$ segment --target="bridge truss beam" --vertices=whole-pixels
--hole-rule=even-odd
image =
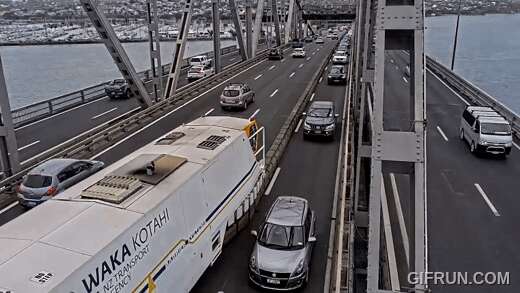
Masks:
[[[235,0],[229,0],[229,4],[233,21],[234,23],[235,30],[236,32],[237,42],[239,46],[239,51],[243,61],[248,59],[247,51],[242,32],[242,27],[241,27],[239,15]]]
[[[167,99],[173,97],[176,89],[182,65],[182,61],[188,36],[189,29],[191,22],[192,11],[193,5],[194,0],[186,0],[182,13],[181,23],[179,33],[176,42],[173,54],[173,58],[168,77],[166,86],[163,95],[163,99]]]
[[[257,52],[258,44],[260,38],[262,26],[262,22],[264,10],[264,5],[266,0],[258,0],[256,11],[254,26],[253,33],[252,55],[252,57],[255,57]]]
[[[271,0],[271,8],[272,14],[274,18],[275,31],[275,35],[276,45],[279,46],[281,45],[281,41],[280,24],[279,15],[277,7],[277,0]],[[287,26],[287,22],[285,25]],[[229,0],[231,1],[233,0]]]
[[[137,74],[129,58],[117,37],[115,32],[107,19],[95,3],[95,0],[80,0],[81,5],[93,24],[103,42],[123,77],[128,83],[130,90],[130,96],[137,98],[142,107],[147,107],[152,105],[152,101],[142,81]]]
[[[159,23],[159,17],[158,13],[157,0],[146,0],[147,14],[148,36],[150,53],[151,71],[152,75],[151,77],[152,81],[153,93],[157,102],[161,99],[162,83],[162,79],[163,71],[162,73],[161,54],[160,46]]]
[[[388,288],[381,288],[383,283],[381,270],[386,264],[381,264],[382,248],[381,250],[382,226],[391,223],[382,223],[382,200],[384,196],[384,178],[393,173],[409,177],[409,184],[402,188],[409,188],[410,200],[410,215],[408,224],[410,237],[409,248],[409,262],[405,262],[406,271],[420,273],[426,271],[426,251],[425,234],[426,167],[425,104],[424,81],[424,17],[423,0],[404,0],[377,0],[374,31],[375,35],[375,55],[372,128],[370,160],[371,164],[369,205],[369,230],[367,281],[367,293],[388,292]],[[400,52],[408,52],[411,75],[409,97],[404,104],[398,97],[391,95],[384,89],[388,86],[385,82],[385,67],[389,51]],[[388,120],[392,114],[389,105],[400,103],[407,113],[400,118],[408,121],[402,125],[390,128]],[[402,284],[397,286],[392,282],[392,291],[400,290],[409,292],[408,288],[413,286],[414,292],[424,292],[426,288],[424,284]],[[367,105],[371,101],[365,101]]]
[[[214,62],[214,66],[216,75],[221,71],[221,57],[220,50],[221,46],[220,41],[220,10],[219,12],[220,4],[220,0],[212,0],[212,10],[213,32],[213,42]]]
[[[3,68],[1,56],[0,57],[0,156],[2,171],[7,178],[20,170],[20,165],[16,138],[14,130],[10,105],[7,88]]]

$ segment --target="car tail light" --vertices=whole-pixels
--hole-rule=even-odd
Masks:
[[[56,194],[57,193],[57,189],[55,187],[51,187],[48,189],[46,194],[50,196],[52,196]]]

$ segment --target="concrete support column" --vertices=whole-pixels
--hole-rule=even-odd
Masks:
[[[221,52],[220,35],[220,14],[219,12],[220,0],[212,0],[212,10],[213,32],[213,41],[214,63],[214,67],[215,73],[219,73],[221,70],[221,57],[220,50]]]

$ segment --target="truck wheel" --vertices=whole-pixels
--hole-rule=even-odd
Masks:
[[[471,153],[474,153],[475,155],[476,151],[476,147],[474,142],[471,142],[470,149]]]

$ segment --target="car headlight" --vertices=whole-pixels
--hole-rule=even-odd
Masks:
[[[329,79],[333,77],[331,76],[330,74],[328,77]]]
[[[334,129],[335,125],[333,124],[329,124],[331,125],[326,126],[325,130],[329,130],[329,131]]]
[[[250,263],[249,264],[251,269],[256,271],[257,269],[257,265],[255,256],[251,256],[250,261]]]
[[[299,275],[303,272],[304,266],[304,259],[302,259],[298,264],[295,270],[293,275]]]
[[[304,129],[311,129],[311,126],[306,122],[304,122]]]
[[[481,143],[480,144],[485,146],[486,144],[487,146],[488,142],[483,140],[479,142]]]

